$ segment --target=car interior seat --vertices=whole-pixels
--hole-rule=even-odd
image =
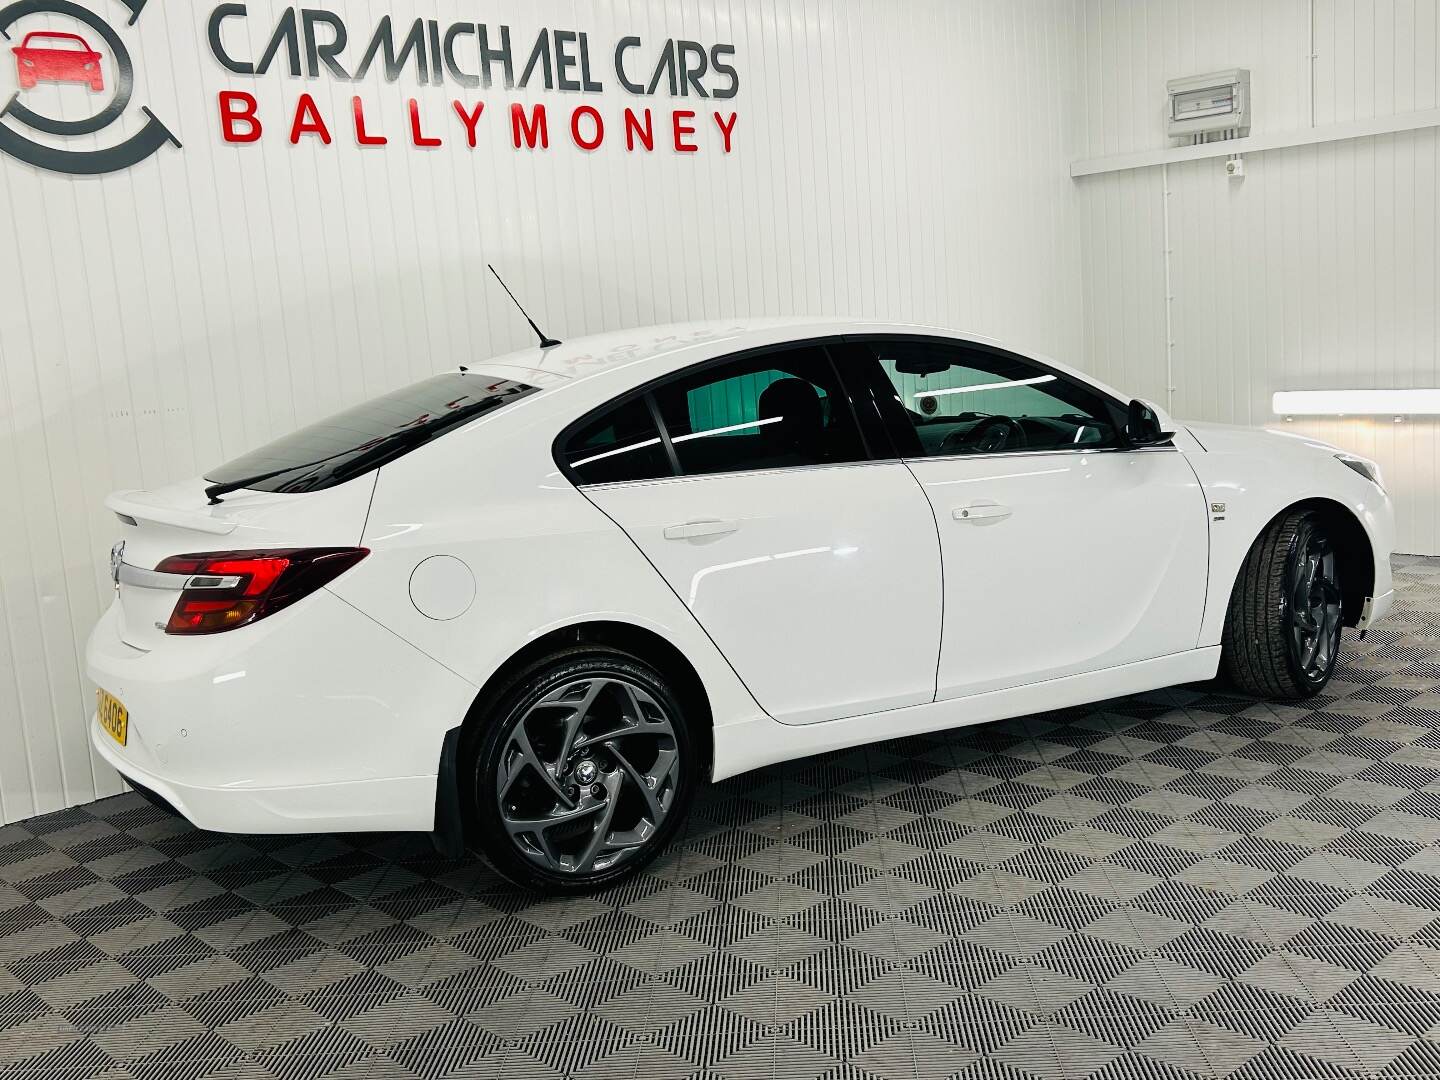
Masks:
[[[767,386],[758,399],[758,417],[761,422],[760,433],[765,456],[778,464],[804,464],[827,458],[825,408],[819,393],[811,383],[797,377],[786,377]]]

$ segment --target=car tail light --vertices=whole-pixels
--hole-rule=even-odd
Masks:
[[[157,572],[188,577],[164,630],[168,634],[211,634],[250,624],[298,601],[332,581],[370,553],[364,548],[311,548],[217,552],[166,557],[156,568]]]

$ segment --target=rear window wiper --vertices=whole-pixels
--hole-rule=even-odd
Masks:
[[[310,462],[290,466],[232,481],[210,485],[203,489],[210,505],[221,504],[223,495],[278,477],[287,473],[313,468],[340,457],[355,453],[353,448]]]
[[[419,426],[391,433],[381,437],[367,446],[352,447],[310,462],[293,465],[231,481],[209,485],[203,490],[211,506],[221,503],[224,495],[289,473],[312,469],[337,459],[359,454],[355,462],[369,462],[383,445],[387,451],[401,449],[413,442],[425,442],[464,420],[505,402],[505,396],[483,399]]]

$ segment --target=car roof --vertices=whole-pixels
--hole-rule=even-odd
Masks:
[[[951,328],[875,320],[832,317],[779,317],[686,322],[627,329],[574,338],[548,349],[532,346],[490,359],[465,364],[469,370],[507,376],[542,388],[576,384],[601,375],[616,376],[630,368],[626,382],[635,385],[703,360],[755,348],[829,336],[884,334],[934,336],[1005,350],[1036,361],[1121,400],[1129,400],[1117,390],[1067,364],[1034,351],[1011,347],[983,335]],[[613,385],[613,378],[601,381]]]
[[[579,380],[629,365],[645,363],[691,349],[713,346],[719,351],[739,351],[780,331],[794,331],[793,338],[804,338],[806,328],[823,326],[818,320],[795,319],[700,321],[639,327],[577,337],[547,349],[532,346],[469,366],[487,371],[503,367],[524,370],[542,384]],[[819,333],[836,333],[822,328]]]
[[[35,38],[42,38],[59,39],[77,42],[89,48],[88,43],[79,35],[71,32],[50,30],[36,30],[26,34],[24,41],[28,41]]]

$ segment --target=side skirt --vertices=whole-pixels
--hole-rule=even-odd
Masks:
[[[982,694],[807,725],[785,725],[763,716],[715,727],[713,779],[717,781],[774,763],[893,738],[965,726],[1100,701],[1216,677],[1221,649],[1217,645],[1120,666]]]

